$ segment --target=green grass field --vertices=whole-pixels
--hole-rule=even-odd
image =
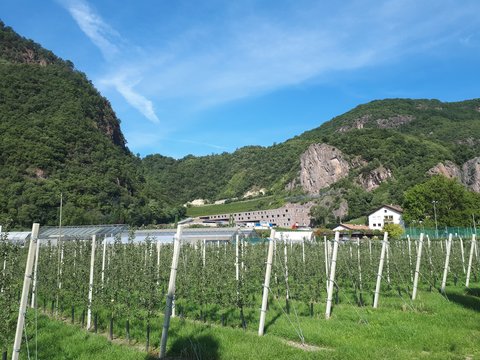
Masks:
[[[191,207],[187,208],[187,216],[192,217],[204,216],[220,214],[226,214],[240,212],[271,209],[280,207],[284,204],[283,200],[275,198],[274,196],[261,197],[263,198],[241,201],[233,202],[225,204],[214,205],[210,205],[195,207]]]
[[[246,331],[234,324],[224,327],[218,324],[211,324],[178,318],[172,319],[168,343],[168,358],[173,359],[425,359],[474,359],[480,357],[480,288],[467,290],[459,287],[447,287],[447,298],[436,292],[421,291],[415,302],[394,295],[381,296],[379,310],[368,307],[359,307],[344,301],[334,307],[332,319],[324,320],[324,304],[315,304],[315,316],[309,317],[305,305],[299,304],[286,316],[278,301],[273,301],[267,314],[265,337],[257,337],[258,313],[253,310],[245,316],[254,320],[248,323]],[[131,341],[130,346],[125,345],[126,340],[116,339],[113,343],[107,340],[106,335],[89,333],[77,326],[54,320],[41,314],[38,325],[38,359],[149,359],[158,356],[158,342],[162,320],[161,316],[152,320],[152,347],[150,355],[141,350],[145,347],[143,342]],[[28,320],[29,350],[31,359],[35,356],[34,316],[30,309]],[[21,358],[27,359],[26,346],[23,342]],[[302,347],[299,334],[303,335],[306,347]],[[139,331],[137,337],[145,336]]]

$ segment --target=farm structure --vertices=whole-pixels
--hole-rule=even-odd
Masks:
[[[238,225],[242,225],[267,222],[275,226],[290,228],[293,226],[310,226],[311,222],[311,218],[309,214],[310,209],[310,205],[305,205],[289,203],[284,206],[276,209],[266,210],[261,210],[242,212],[222,214],[204,216],[200,216],[197,220],[207,223],[230,223],[232,222]]]

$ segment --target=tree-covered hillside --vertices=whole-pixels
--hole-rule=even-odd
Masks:
[[[385,202],[403,203],[403,191],[427,178],[426,172],[440,161],[450,160],[460,165],[467,160],[480,155],[480,99],[451,103],[445,103],[435,100],[390,99],[374,101],[360,106],[323,124],[319,127],[280,144],[267,147],[245,147],[234,152],[202,157],[189,156],[177,161],[158,155],[147,156],[143,161],[147,182],[154,185],[159,191],[180,202],[201,198],[212,200],[240,196],[250,189],[265,188],[272,193],[283,192],[285,196],[292,195],[285,187],[297,176],[300,165],[300,156],[312,143],[325,143],[335,146],[353,159],[357,157],[367,163],[350,171],[349,176],[325,191],[334,192],[338,202],[345,198],[349,204],[349,218],[356,217]],[[354,181],[361,173],[366,173],[381,165],[392,171],[392,178],[372,192],[366,192]],[[295,195],[301,190],[293,189]]]
[[[34,221],[52,225],[58,222],[58,210],[61,192],[64,198],[63,224],[120,223],[142,224],[172,219],[172,214],[160,214],[166,210],[156,199],[144,196],[145,188],[139,160],[127,150],[118,120],[107,99],[100,95],[83,73],[75,70],[71,62],[62,60],[33,42],[23,38],[0,22],[0,224],[14,226],[29,226]]]

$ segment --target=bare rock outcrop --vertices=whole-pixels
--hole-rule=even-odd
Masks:
[[[350,124],[339,127],[336,132],[340,133],[344,133],[352,130],[359,129],[363,129],[367,124],[372,125],[376,124],[377,127],[382,129],[397,128],[401,126],[409,123],[415,119],[415,117],[411,115],[397,115],[386,118],[373,119],[371,114],[367,114],[353,120]]]
[[[476,157],[467,161],[461,167],[450,161],[446,161],[438,164],[432,168],[426,173],[429,175],[441,175],[451,179],[457,179],[464,185],[473,191],[480,192],[480,157]]]
[[[415,119],[415,117],[411,115],[399,115],[391,117],[384,119],[377,119],[376,122],[379,128],[387,129],[390,128],[397,128],[405,124],[409,123]]]
[[[356,179],[362,187],[368,192],[369,192],[379,187],[381,183],[385,182],[387,180],[393,176],[391,170],[386,168],[382,166],[380,166],[373,170],[368,173],[362,174]]]
[[[353,121],[352,125],[346,125],[341,127],[336,130],[336,132],[343,133],[347,132],[354,129],[363,129],[365,124],[371,119],[371,115],[367,114],[358,118]]]
[[[462,167],[462,183],[468,187],[472,190],[476,192],[480,192],[480,157],[476,157],[466,162]]]
[[[445,161],[444,163],[440,163],[435,166],[429,170],[428,170],[427,174],[430,175],[441,175],[451,179],[454,178],[461,180],[462,178],[462,172],[459,166],[454,163],[450,161]]]
[[[343,154],[340,150],[332,146],[325,144],[312,144],[301,157],[301,166],[299,180],[301,186],[308,194],[315,194],[319,192],[319,190],[327,187],[348,175],[350,167]]]

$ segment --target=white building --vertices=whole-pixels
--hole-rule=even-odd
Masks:
[[[390,223],[403,225],[403,221],[402,216],[403,211],[402,208],[396,205],[383,205],[368,216],[369,224],[369,228],[375,230],[382,230],[385,224],[390,224]]]
[[[275,239],[282,241],[293,242],[312,241],[312,240],[314,236],[312,231],[276,231],[275,234]]]

